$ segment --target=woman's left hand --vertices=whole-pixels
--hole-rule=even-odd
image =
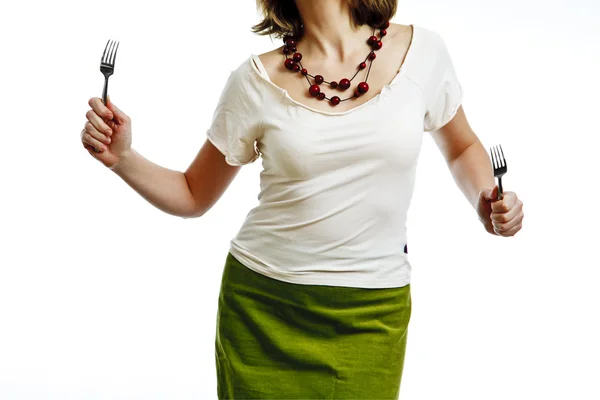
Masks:
[[[522,227],[522,221],[524,216],[523,209],[523,202],[517,198],[516,193],[509,191],[503,191],[503,200],[498,200],[498,185],[493,188],[485,188],[480,191],[476,209],[480,220],[488,233],[500,236],[514,236]]]

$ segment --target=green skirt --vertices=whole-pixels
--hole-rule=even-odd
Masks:
[[[260,274],[244,266],[230,252],[226,259],[219,296],[215,348],[217,375],[217,390],[219,399],[398,399],[411,309],[410,285],[396,288],[371,289],[317,285],[303,285],[284,282]]]

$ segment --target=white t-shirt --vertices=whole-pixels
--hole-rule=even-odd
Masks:
[[[380,94],[355,108],[342,112],[324,112],[293,100],[285,90],[272,83],[259,57],[252,55],[231,74],[219,100],[207,137],[224,155],[230,165],[244,165],[262,157],[259,204],[249,212],[238,233],[231,241],[230,251],[239,261],[252,270],[272,278],[290,283],[368,288],[402,287],[410,283],[411,267],[405,248],[407,244],[406,219],[414,187],[415,172],[424,132],[436,130],[451,120],[462,102],[462,91],[444,40],[435,31],[413,25],[413,39],[402,66],[392,82],[384,87]]]

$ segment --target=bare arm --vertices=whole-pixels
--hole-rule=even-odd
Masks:
[[[186,218],[192,218],[201,216],[213,206],[225,191],[239,171],[240,166],[232,166],[226,163],[224,155],[218,151],[210,141],[206,140],[199,152],[185,173],[162,167],[148,160],[132,149],[130,153],[112,169],[120,177],[139,194],[154,206],[169,214]]]
[[[459,110],[451,121],[437,131],[431,132],[432,137],[444,157],[457,185],[474,208],[476,207],[479,193],[482,188],[495,186],[491,162],[485,149],[469,124],[462,106],[460,106]]]
[[[221,197],[241,169],[241,165],[237,166],[233,166],[227,163],[224,155],[207,139],[197,155],[184,174],[187,180],[188,186],[194,200],[192,217],[200,216],[209,211]]]
[[[81,135],[82,143],[89,153],[119,176],[140,195],[154,206],[169,214],[186,218],[199,217],[209,210],[223,194],[240,169],[240,166],[232,166],[227,163],[224,155],[207,139],[192,163],[185,173],[162,167],[148,160],[131,148],[131,118],[117,107],[107,95],[107,105],[98,97],[90,98],[89,105],[93,108],[86,113],[87,121]]]

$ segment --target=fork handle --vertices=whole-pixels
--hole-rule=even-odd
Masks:
[[[502,200],[503,198],[503,194],[502,181],[501,177],[498,177],[498,200]]]
[[[108,80],[108,76],[105,77],[105,82],[103,90],[102,98],[103,104],[105,104],[106,106],[107,100],[107,96]]]

